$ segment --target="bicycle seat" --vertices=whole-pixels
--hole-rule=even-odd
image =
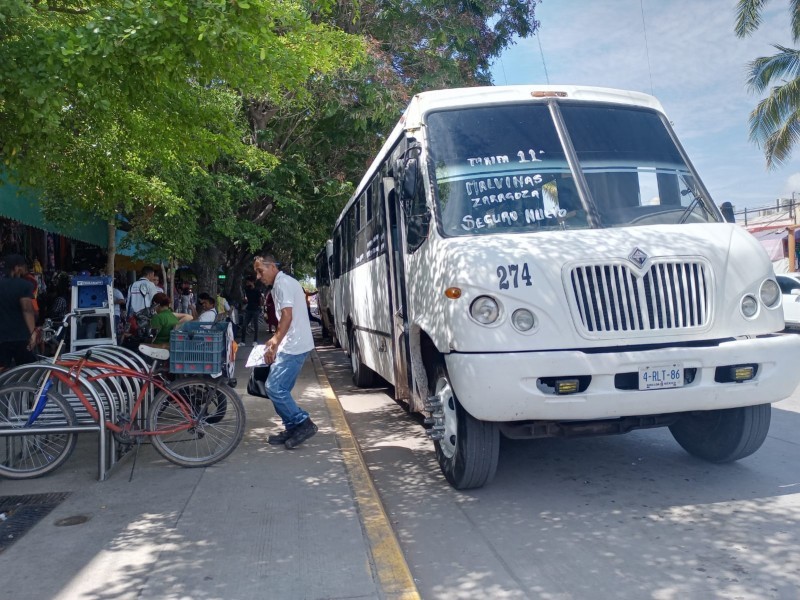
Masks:
[[[142,354],[155,360],[164,361],[169,360],[170,356],[170,352],[168,349],[149,346],[144,344],[140,344],[138,349]]]

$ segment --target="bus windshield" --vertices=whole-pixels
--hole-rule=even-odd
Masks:
[[[560,102],[561,114],[590,193],[585,205],[581,200],[560,139],[548,107],[542,104],[492,106],[433,112],[426,117],[429,157],[434,167],[439,219],[443,233],[448,236],[485,234],[496,232],[527,232],[590,227],[586,208],[594,209],[602,227],[718,221],[718,214],[705,198],[658,113],[640,108]]]

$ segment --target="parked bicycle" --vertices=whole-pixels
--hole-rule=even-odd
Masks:
[[[91,348],[79,357],[61,357],[65,330],[71,318],[91,314],[91,309],[72,311],[65,316],[56,334],[59,344],[51,363],[42,363],[41,376],[29,381],[13,382],[0,390],[0,475],[13,479],[25,479],[40,476],[55,470],[69,458],[77,442],[76,415],[66,396],[76,398],[95,422],[101,420],[98,410],[87,397],[85,385],[102,385],[116,378],[139,381],[140,385],[127,388],[138,389],[132,402],[124,403],[130,410],[117,413],[115,422],[105,420],[105,426],[121,444],[133,444],[149,438],[159,454],[171,462],[184,467],[205,467],[222,460],[231,454],[241,441],[245,427],[245,409],[237,393],[221,379],[196,376],[169,381],[160,365],[169,360],[169,350],[142,345],[138,350],[154,360],[146,372],[92,358]],[[48,365],[60,367],[57,371]]]

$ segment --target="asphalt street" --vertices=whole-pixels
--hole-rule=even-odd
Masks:
[[[385,389],[361,390],[352,387],[347,359],[342,351],[320,346],[318,352],[349,421],[409,565],[421,597],[428,599],[540,598],[557,599],[755,599],[774,598],[796,600],[800,582],[800,392],[773,407],[770,434],[760,451],[734,464],[712,465],[685,454],[666,429],[636,431],[626,435],[566,440],[502,441],[499,467],[495,480],[484,489],[456,492],[444,480],[420,420],[395,403]]]

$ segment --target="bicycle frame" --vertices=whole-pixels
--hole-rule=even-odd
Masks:
[[[106,420],[106,429],[116,433],[123,433],[135,436],[146,436],[170,434],[191,429],[197,425],[198,420],[185,400],[172,392],[167,384],[152,370],[146,373],[108,363],[94,362],[84,359],[79,360],[57,361],[57,365],[68,369],[68,374],[58,371],[53,372],[51,376],[63,383],[73,392],[93,419],[99,422],[99,414],[84,394],[79,383],[83,369],[97,369],[102,372],[92,375],[83,373],[83,380],[88,383],[116,377],[127,377],[139,380],[147,384],[142,386],[131,409],[128,422],[122,426]],[[145,401],[155,398],[153,388],[166,394],[178,406],[188,422],[182,425],[156,431],[145,428],[134,428],[134,423]]]

